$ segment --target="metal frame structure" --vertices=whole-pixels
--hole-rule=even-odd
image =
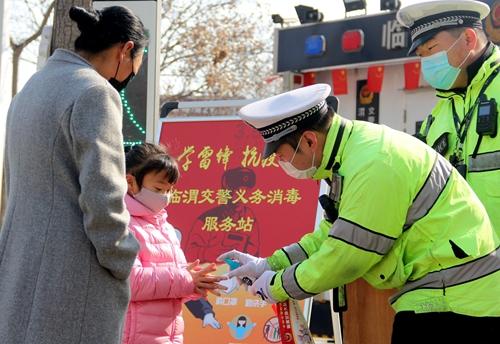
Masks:
[[[159,92],[160,70],[160,31],[161,5],[160,1],[150,0],[93,0],[93,7],[97,9],[101,9],[105,7],[119,5],[127,7],[140,17],[146,29],[148,30],[150,42],[148,48],[148,65],[147,78],[148,82],[147,87],[146,133],[146,141],[153,141],[157,130],[159,115]]]

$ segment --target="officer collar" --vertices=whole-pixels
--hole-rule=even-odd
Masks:
[[[313,177],[313,179],[319,180],[331,177],[332,170],[338,170],[342,161],[342,157],[346,143],[352,131],[353,122],[335,114],[332,119],[332,123],[329,130],[325,141],[321,163]]]
[[[481,68],[488,59],[492,56],[495,51],[496,45],[489,41],[482,55],[477,59],[472,64],[467,67],[468,83],[467,87],[461,88],[456,88],[448,90],[443,90],[437,89],[437,96],[441,98],[447,98],[455,94],[464,94],[467,92],[467,88],[474,82],[474,80],[478,75]]]
[[[468,83],[470,85],[476,75],[483,64],[493,53],[494,49],[494,45],[492,42],[488,42],[486,48],[481,56],[477,59],[472,64],[467,67]]]

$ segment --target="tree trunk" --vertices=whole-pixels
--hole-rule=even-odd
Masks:
[[[21,54],[25,46],[21,46],[17,45],[19,46],[12,46],[13,55],[12,58],[12,97],[13,97],[17,94],[18,82],[19,69],[19,65]]]
[[[72,6],[80,6],[89,9],[92,5],[92,0],[56,0],[54,20],[51,47],[51,54],[58,48],[62,48],[72,50],[74,50],[74,42],[80,33],[75,22],[72,21],[69,16],[69,11]]]

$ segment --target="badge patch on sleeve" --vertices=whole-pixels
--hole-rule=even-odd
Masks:
[[[330,193],[330,197],[335,203],[339,203],[340,201],[342,190],[342,179],[344,179],[340,175],[335,173],[333,176],[331,186]]]
[[[432,147],[435,150],[440,154],[444,156],[447,153],[449,145],[448,140],[449,133],[443,133],[434,143]]]

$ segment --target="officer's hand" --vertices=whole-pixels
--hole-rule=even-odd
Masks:
[[[257,279],[249,289],[252,295],[257,295],[261,297],[264,301],[268,303],[273,304],[278,302],[278,300],[274,299],[271,293],[270,288],[271,279],[272,280],[276,273],[272,271],[266,271]]]
[[[240,284],[240,281],[235,277],[225,280],[221,281],[220,280],[219,284],[226,287],[228,289],[221,291],[225,294],[230,294],[234,291],[237,290]]]
[[[213,313],[207,313],[204,317],[202,327],[210,326],[215,329],[219,329],[222,327],[220,323],[215,318]]]
[[[267,259],[263,258],[255,257],[249,254],[243,253],[236,250],[233,250],[228,252],[224,253],[217,257],[217,261],[224,262],[224,259],[230,259],[236,261],[241,264],[241,266],[231,271],[227,274],[228,278],[237,277],[240,279],[246,277],[253,281],[260,277],[265,271],[272,270],[267,262]]]

